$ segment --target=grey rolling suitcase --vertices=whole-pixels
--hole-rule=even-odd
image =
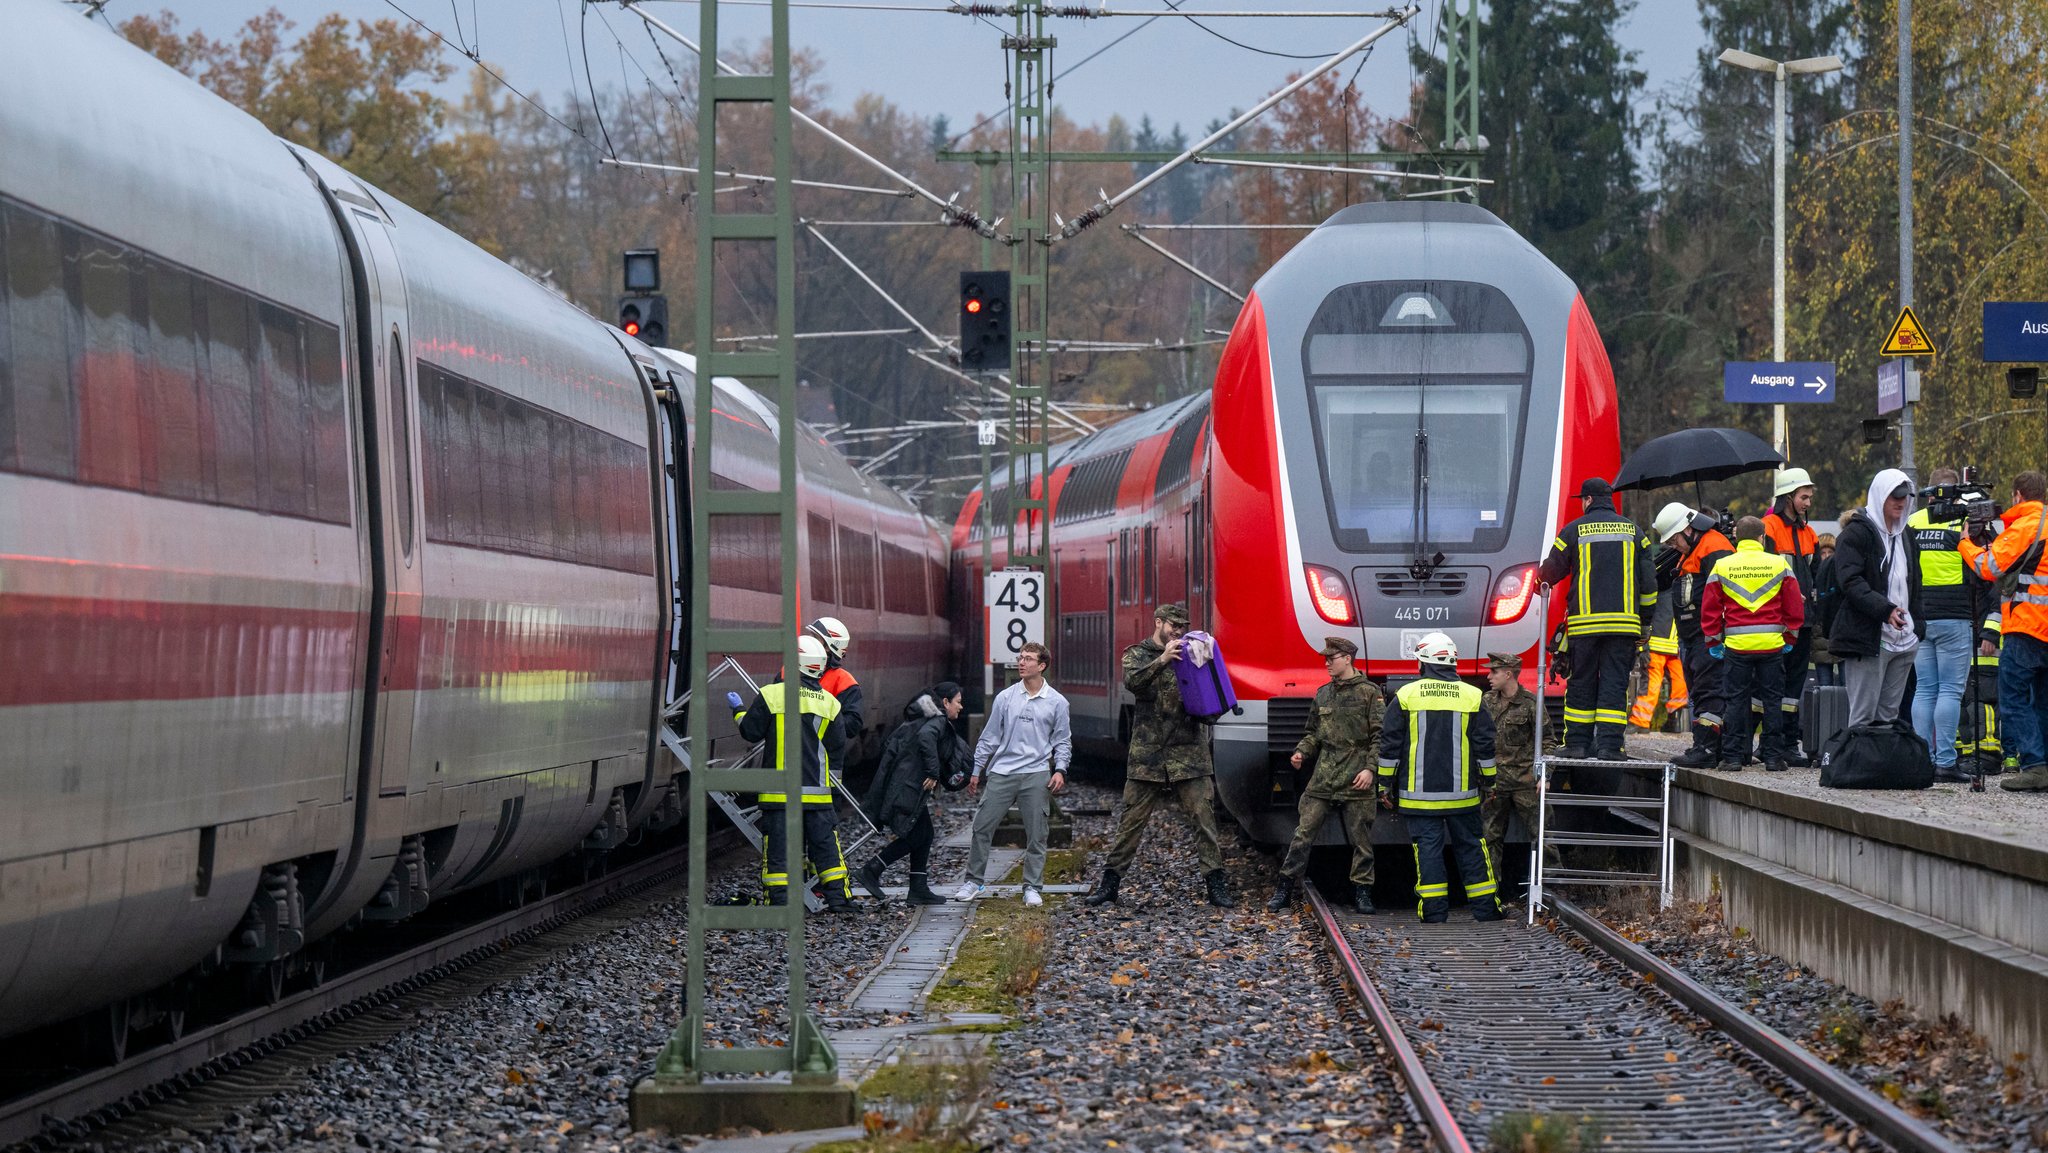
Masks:
[[[1846,686],[1809,686],[1801,705],[1802,743],[1809,756],[1818,758],[1821,751],[1833,737],[1847,727],[1848,711],[1848,698]]]

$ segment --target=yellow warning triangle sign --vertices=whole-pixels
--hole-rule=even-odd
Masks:
[[[1932,357],[1936,353],[1931,340],[1911,307],[1904,307],[1891,329],[1880,351],[1880,355],[1917,357],[1921,356]]]

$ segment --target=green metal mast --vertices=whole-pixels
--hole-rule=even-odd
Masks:
[[[1466,8],[1460,11],[1457,0],[1447,0],[1444,16],[1446,49],[1445,128],[1441,146],[1445,149],[1444,170],[1450,175],[1469,178],[1479,176],[1480,144],[1479,110],[1480,68],[1479,32],[1481,25],[1477,0],[1466,0]]]
[[[1051,354],[1048,348],[1051,185],[1049,79],[1049,54],[1057,41],[1045,34],[1044,0],[1017,0],[1013,33],[1002,40],[1011,60],[1012,112],[1010,123],[1012,343],[1007,564],[1044,570],[1049,563],[1051,518],[1047,514],[1049,493],[1050,391],[1054,381]],[[1024,541],[1018,541],[1017,519],[1025,518]],[[1039,487],[1034,494],[1029,486],[1034,478]]]

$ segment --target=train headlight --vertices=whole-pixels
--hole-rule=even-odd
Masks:
[[[1304,568],[1305,577],[1316,611],[1328,623],[1340,625],[1355,624],[1356,617],[1345,580],[1339,572],[1319,565],[1307,564]]]
[[[1518,567],[1505,572],[1496,584],[1488,616],[1489,624],[1509,624],[1518,620],[1526,613],[1536,589],[1537,566],[1532,564]]]

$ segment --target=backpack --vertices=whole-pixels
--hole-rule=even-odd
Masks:
[[[1842,590],[1837,577],[1835,556],[1831,555],[1821,562],[1814,576],[1814,602],[1815,624],[1820,634],[1825,637],[1832,635],[1832,628],[1842,605]]]
[[[1847,727],[1829,741],[1820,759],[1820,783],[1822,787],[1861,789],[1923,789],[1933,785],[1934,770],[1927,743],[1902,720]]]

